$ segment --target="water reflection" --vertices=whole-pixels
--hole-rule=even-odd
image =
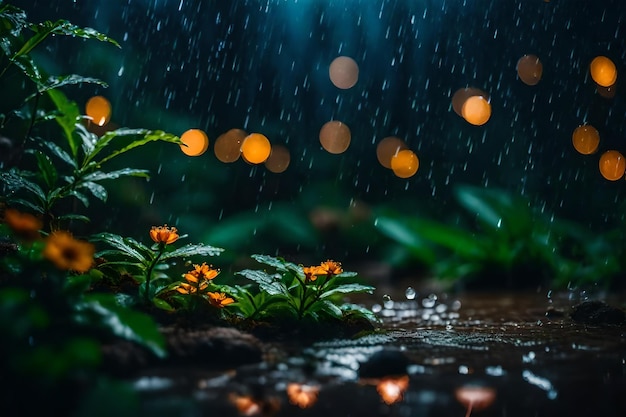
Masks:
[[[408,375],[397,377],[390,377],[384,378],[377,384],[376,388],[381,398],[386,404],[390,405],[403,400],[403,396],[409,385],[409,379]]]
[[[456,389],[455,394],[456,399],[467,409],[466,417],[470,416],[472,411],[480,411],[485,409],[492,405],[496,397],[496,390],[490,387],[476,386],[464,386]]]
[[[291,404],[296,405],[301,408],[308,408],[314,405],[317,401],[318,396],[320,388],[318,385],[311,385],[295,383],[289,383],[286,390]]]

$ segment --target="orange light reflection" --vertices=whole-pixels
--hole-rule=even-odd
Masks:
[[[404,393],[407,389],[409,384],[409,375],[405,375],[400,377],[387,377],[380,380],[377,385],[376,388],[383,401],[389,405],[401,401]]]
[[[319,386],[294,383],[289,383],[286,390],[288,396],[291,403],[300,407],[301,408],[308,408],[314,405],[317,401],[318,396],[320,388]]]

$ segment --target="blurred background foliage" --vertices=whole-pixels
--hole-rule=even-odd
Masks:
[[[151,179],[126,178],[110,191],[109,203],[93,206],[92,229],[142,237],[151,225],[169,223],[194,240],[225,248],[217,266],[233,269],[252,253],[279,255],[305,264],[332,257],[369,276],[363,265],[383,263],[406,275],[432,275],[448,278],[488,276],[487,285],[559,284],[597,282],[619,284],[624,268],[624,181],[606,182],[597,171],[597,155],[581,156],[570,146],[572,129],[586,121],[601,131],[601,150],[624,149],[626,107],[621,76],[614,99],[600,98],[587,74],[588,62],[599,53],[611,57],[623,74],[625,42],[617,29],[626,12],[618,0],[580,3],[533,1],[450,3],[389,1],[366,2],[190,1],[110,1],[85,4],[61,1],[19,0],[12,3],[25,9],[33,22],[63,18],[107,34],[121,43],[121,50],[104,43],[90,44],[79,39],[49,40],[35,58],[51,73],[77,72],[107,81],[109,89],[96,86],[69,87],[65,93],[81,104],[95,94],[107,95],[113,106],[112,125],[165,130],[178,135],[190,128],[202,128],[210,136],[210,149],[200,157],[188,158],[174,144],[150,144],[143,152],[114,160],[111,168],[133,166],[151,171]],[[291,150],[291,164],[285,173],[275,174],[240,160],[231,164],[220,163],[211,150],[216,137],[234,127],[260,132]],[[402,138],[420,156],[420,170],[410,179],[399,179],[376,161],[375,144],[391,134]],[[471,126],[451,111],[450,98],[456,89],[472,85],[489,91],[494,109],[492,119],[482,127]],[[329,119],[344,120],[352,130],[352,142],[346,154],[330,155],[319,146],[318,129]],[[353,56],[360,64],[359,84],[349,91],[338,91],[328,80],[328,63],[339,54]],[[531,88],[517,80],[514,63],[525,53],[536,53],[544,63],[544,75],[539,85]],[[13,82],[3,92],[3,106],[23,86]]]

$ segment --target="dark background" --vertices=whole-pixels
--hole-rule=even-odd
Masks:
[[[203,128],[210,138],[210,149],[201,157],[187,158],[175,145],[157,144],[131,154],[119,164],[152,170],[152,180],[128,180],[111,189],[111,205],[98,207],[103,229],[144,238],[150,225],[168,222],[198,240],[243,252],[257,251],[295,256],[301,252],[347,260],[369,258],[384,241],[372,231],[370,211],[389,206],[403,213],[424,215],[452,223],[460,211],[451,194],[458,183],[500,188],[512,194],[524,196],[538,213],[576,221],[599,233],[624,223],[626,183],[604,181],[598,170],[598,155],[611,148],[626,153],[626,108],[624,88],[626,53],[626,3],[620,0],[493,0],[212,0],[103,0],[99,1],[31,0],[10,2],[26,10],[31,21],[63,19],[104,32],[121,43],[122,49],[103,43],[56,37],[48,41],[35,57],[52,74],[74,73],[101,78],[110,85],[107,90],[89,85],[65,90],[68,95],[82,105],[93,94],[107,95],[113,106],[113,123],[122,126],[160,129],[179,135],[189,128]],[[215,138],[233,127],[264,134],[274,143],[288,146],[292,162],[285,173],[275,174],[240,160],[230,165],[217,161],[212,148]],[[410,179],[399,179],[376,161],[376,143],[390,135],[401,137],[420,159],[420,170]],[[486,126],[471,126],[451,110],[451,97],[457,89],[469,86],[482,89],[490,94],[493,114]],[[611,100],[599,96],[588,72],[589,63],[598,54],[611,58],[618,68],[617,93]],[[352,143],[345,153],[335,156],[322,150],[317,136],[322,125],[332,119],[344,121],[352,131]],[[340,54],[353,57],[360,66],[359,82],[351,90],[339,90],[328,80],[329,63]],[[573,130],[582,123],[590,123],[600,132],[601,144],[596,155],[580,156],[570,144]],[[536,54],[543,62],[543,77],[537,86],[526,86],[516,75],[516,62],[524,54]]]

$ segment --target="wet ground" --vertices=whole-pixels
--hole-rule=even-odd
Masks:
[[[468,416],[626,416],[626,326],[602,323],[589,324],[571,319],[572,307],[591,298],[585,294],[570,292],[558,294],[539,292],[520,294],[493,293],[469,294],[454,297],[434,294],[418,294],[408,291],[406,297],[385,298],[369,305],[382,319],[381,331],[349,339],[300,343],[297,339],[264,344],[264,361],[219,370],[201,363],[183,368],[146,370],[131,380],[142,398],[142,414],[153,416],[275,415],[280,416]],[[610,305],[623,310],[625,297],[595,295]]]

